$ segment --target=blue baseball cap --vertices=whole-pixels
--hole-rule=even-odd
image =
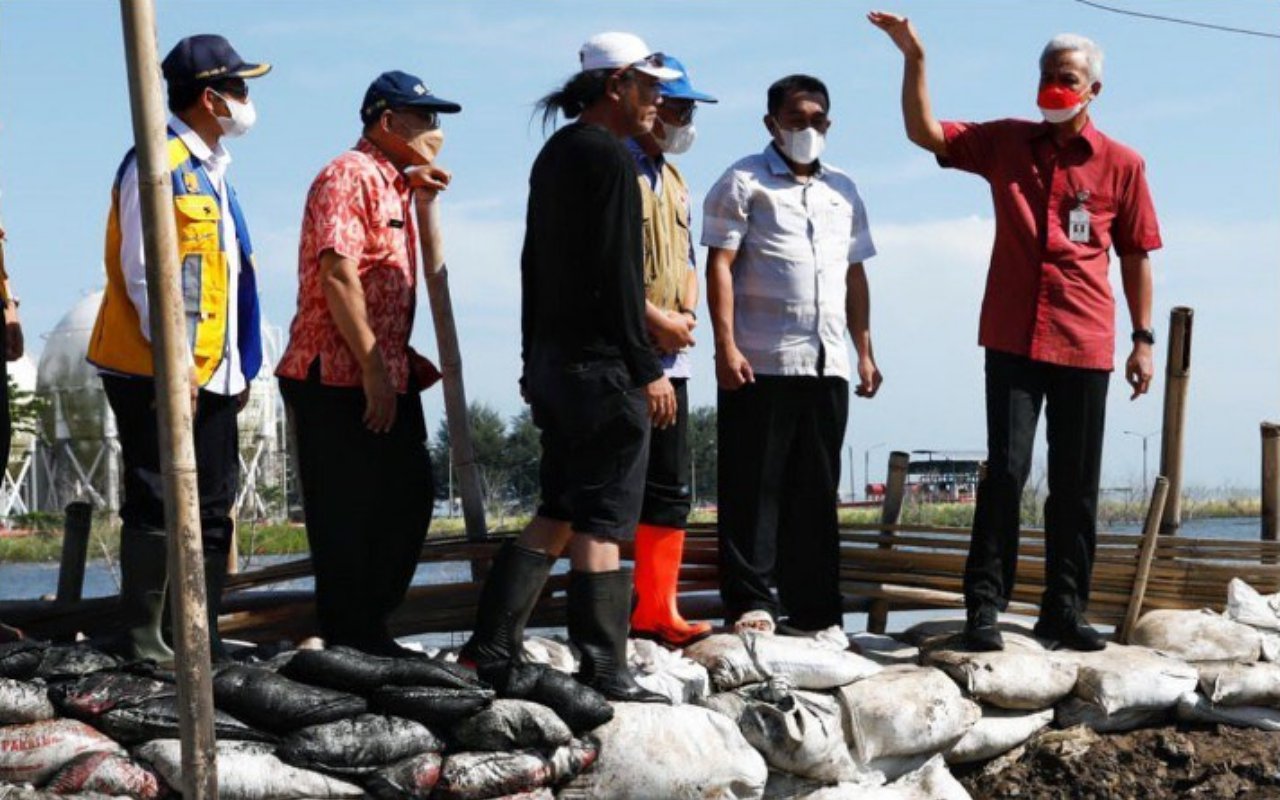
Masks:
[[[457,103],[440,98],[432,94],[420,78],[398,70],[383,72],[370,85],[363,100],[360,113],[362,122],[367,124],[374,120],[385,110],[406,107],[418,107],[441,113],[456,113],[461,111],[461,106]]]
[[[266,74],[271,68],[270,64],[245,62],[224,37],[214,34],[198,34],[181,39],[165,57],[161,65],[163,77],[170,83],[179,84],[201,82],[211,82],[229,78],[255,78]]]
[[[691,85],[687,71],[680,61],[673,56],[663,53],[660,58],[663,66],[676,70],[680,73],[679,78],[658,84],[660,95],[665,98],[691,100],[700,102],[715,103],[719,102],[715,97],[696,91]]]

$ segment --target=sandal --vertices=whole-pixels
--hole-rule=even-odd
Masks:
[[[776,630],[776,624],[772,615],[767,611],[760,608],[743,613],[733,624],[733,630],[735,634],[751,633],[763,635],[773,635]]]

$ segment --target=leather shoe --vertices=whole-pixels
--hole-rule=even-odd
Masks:
[[[1034,632],[1037,637],[1055,642],[1058,648],[1087,652],[1104,650],[1106,643],[1105,638],[1078,613],[1073,611],[1055,615],[1041,615],[1034,628]]]
[[[982,652],[999,651],[1004,649],[1003,638],[997,626],[998,620],[998,610],[993,606],[984,604],[968,612],[966,622],[964,639],[966,644],[970,650]]]

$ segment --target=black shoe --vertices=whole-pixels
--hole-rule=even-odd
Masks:
[[[458,654],[460,661],[481,671],[500,669],[519,657],[523,647],[524,629],[556,559],[545,554],[508,541],[495,556],[480,596],[474,633]]]
[[[1034,628],[1034,632],[1037,637],[1055,642],[1058,648],[1087,652],[1105,650],[1106,639],[1077,612],[1071,611],[1056,614],[1042,614]]]
[[[998,620],[998,611],[993,605],[983,604],[968,612],[964,634],[965,643],[970,650],[981,652],[1003,651],[1004,647],[1003,638],[997,626]]]
[[[569,638],[581,650],[582,658],[577,680],[595,689],[608,699],[617,702],[672,703],[666,696],[645,689],[636,682],[626,662],[626,649],[632,593],[631,573],[618,570],[607,572],[571,572],[567,599],[568,629]]]
[[[228,555],[221,553],[207,551],[204,555],[204,570],[206,594],[206,608],[211,662],[216,664],[221,663],[230,663],[232,660],[219,634],[218,623],[228,570]]]

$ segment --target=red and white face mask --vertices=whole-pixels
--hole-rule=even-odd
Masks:
[[[1078,92],[1056,84],[1052,84],[1043,87],[1038,91],[1037,104],[1045,120],[1051,123],[1062,123],[1074,118],[1083,109],[1090,99],[1089,89]]]

